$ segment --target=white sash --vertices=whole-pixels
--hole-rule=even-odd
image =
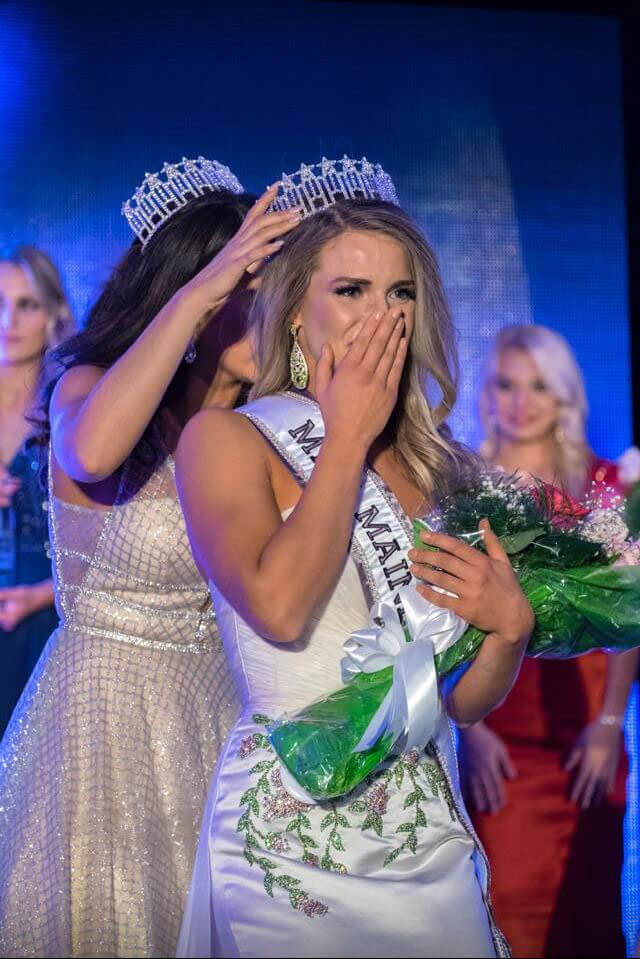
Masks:
[[[345,644],[345,658],[342,664],[343,680],[347,681],[355,668],[371,671],[394,662],[394,675],[417,673],[416,665],[420,667],[423,700],[418,705],[424,724],[415,735],[422,737],[432,730],[432,743],[449,784],[458,814],[475,843],[474,861],[484,893],[488,896],[489,873],[488,864],[461,798],[455,745],[450,722],[441,708],[433,655],[454,642],[467,625],[460,619],[457,633],[450,633],[446,645],[438,641],[438,624],[429,623],[425,608],[439,609],[423,599],[416,619],[415,591],[406,554],[412,543],[412,528],[394,496],[374,472],[367,469],[363,476],[360,500],[355,514],[350,550],[371,593],[370,628],[352,635]],[[324,437],[324,424],[318,404],[309,397],[289,391],[262,398],[237,410],[249,418],[276,450],[303,487],[308,482]],[[392,703],[387,703],[386,717],[375,716],[364,736],[375,739],[377,730],[394,719],[394,710],[416,706],[401,700],[410,698],[411,690],[401,691]],[[497,955],[511,955],[490,913]],[[416,643],[424,624],[429,636],[424,643]],[[413,642],[405,643],[404,625],[411,630]],[[410,661],[422,647],[422,663]],[[397,654],[401,652],[408,657],[401,667]],[[293,788],[297,785],[292,777],[286,777]]]
[[[401,587],[411,585],[412,579],[406,555],[412,544],[412,528],[393,495],[373,471],[367,469],[363,480],[361,497],[355,514],[351,549],[358,564],[365,576],[372,602],[392,601],[396,607],[401,608],[399,593]],[[308,482],[324,437],[324,425],[319,405],[310,398],[290,391],[262,398],[238,410],[250,419],[267,438],[303,485]]]
[[[466,629],[466,623],[449,610],[441,609],[419,596],[414,587],[407,554],[412,544],[411,526],[393,495],[373,471],[367,469],[364,473],[360,497],[354,518],[350,549],[368,585],[372,602],[368,627],[352,634],[345,642],[345,657],[342,662],[342,678],[345,683],[358,672],[372,672],[394,664],[394,685],[365,732],[357,748],[362,751],[370,748],[385,731],[393,731],[401,740],[403,749],[426,746],[433,734],[440,715],[440,702],[434,656],[454,643]],[[264,434],[303,485],[309,481],[324,437],[324,424],[319,406],[313,399],[290,392],[265,397],[239,410]],[[405,628],[413,641],[406,643]]]

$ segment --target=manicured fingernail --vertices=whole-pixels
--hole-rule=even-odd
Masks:
[[[430,532],[423,530],[420,534],[420,538],[425,542],[429,542],[432,538],[432,534]]]

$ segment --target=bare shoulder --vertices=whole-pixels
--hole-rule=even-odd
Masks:
[[[176,466],[179,474],[185,475],[196,469],[201,476],[208,475],[210,481],[220,474],[239,477],[249,469],[254,472],[258,468],[262,471],[268,462],[269,452],[262,437],[246,417],[232,410],[213,408],[199,411],[190,419],[182,432],[175,456]]]
[[[52,410],[60,409],[73,402],[86,397],[91,391],[95,385],[106,373],[106,369],[91,365],[78,365],[67,370],[59,379],[52,394],[51,405]]]
[[[218,450],[225,449],[237,449],[238,445],[243,448],[252,447],[256,449],[261,445],[259,435],[246,417],[233,410],[216,408],[211,408],[198,411],[187,423],[181,434],[176,455],[177,460],[197,449],[209,448]]]

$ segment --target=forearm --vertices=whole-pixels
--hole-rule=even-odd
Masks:
[[[476,657],[457,682],[445,681],[442,690],[447,710],[455,723],[461,726],[468,726],[481,720],[504,700],[516,680],[522,661],[529,636],[504,638],[494,633],[486,637]]]
[[[96,482],[114,473],[129,455],[143,434],[156,411],[179,365],[200,318],[197,309],[187,298],[176,295],[155,318],[143,333],[94,386],[69,424],[53,432],[54,451],[63,468],[75,479],[86,482]]]
[[[53,580],[49,578],[38,583],[33,584],[30,588],[31,592],[32,612],[37,612],[53,605],[55,600],[54,595]]]
[[[365,451],[357,452],[343,443],[327,437],[319,454],[312,476],[293,512],[268,542],[258,559],[256,574],[250,579],[254,585],[253,595],[247,599],[255,623],[277,641],[291,641],[299,637],[315,607],[322,601],[336,582],[344,563],[352,530],[365,460]]]
[[[638,673],[638,667],[640,660],[640,649],[636,648],[621,654],[609,654],[608,659],[608,668],[606,688],[600,712],[601,716],[614,716],[622,718],[625,713],[631,686]]]
[[[44,579],[38,583],[32,583],[28,586],[16,587],[20,590],[24,590],[26,601],[25,607],[28,614],[39,613],[41,609],[46,609],[54,604],[55,600],[53,589],[53,579]]]

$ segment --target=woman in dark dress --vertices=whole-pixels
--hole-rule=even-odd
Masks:
[[[37,450],[29,447],[30,426],[26,417],[33,401],[45,350],[63,340],[73,330],[73,322],[57,269],[46,254],[33,246],[22,246],[6,254],[0,254],[0,631],[0,738],[47,639],[57,624],[47,543],[48,537],[45,498],[39,476],[40,459]]]

